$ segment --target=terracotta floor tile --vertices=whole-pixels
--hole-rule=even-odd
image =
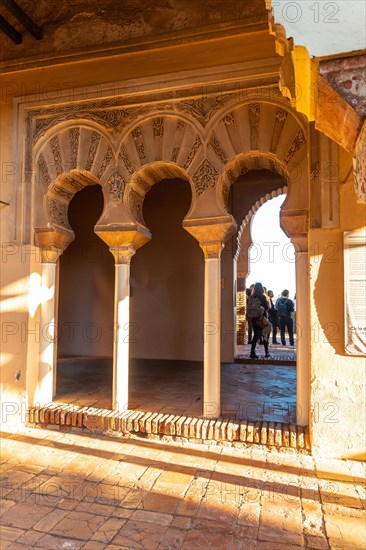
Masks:
[[[338,515],[325,515],[324,519],[325,521],[326,535],[336,543],[343,543],[349,545],[353,545],[354,548],[366,548],[366,517],[346,517]]]
[[[154,550],[158,547],[163,535],[166,531],[168,527],[159,525],[137,521],[128,520],[113,540],[113,544],[144,550]]]
[[[157,525],[169,526],[171,524],[173,517],[171,514],[164,513],[144,510],[136,510],[131,516],[131,521],[138,521],[150,523]]]
[[[7,526],[1,526],[0,529],[0,541],[4,540],[9,541],[13,541],[17,540],[20,536],[24,534],[24,530],[18,528]]]
[[[96,550],[151,549],[220,550],[293,550],[305,546],[312,550],[363,548],[366,541],[365,525],[366,511],[359,505],[364,495],[364,486],[355,483],[362,470],[351,462],[346,465],[324,460],[321,465],[324,472],[330,472],[333,465],[342,479],[317,478],[315,462],[312,457],[257,448],[239,449],[143,439],[113,439],[39,430],[20,429],[15,438],[5,437],[1,443],[8,457],[4,490],[11,489],[0,502],[3,512],[4,536],[0,547],[17,550],[32,547],[45,550],[62,548]],[[42,464],[44,458],[32,462],[44,449],[48,464]],[[338,492],[331,492],[331,483],[337,484]],[[88,457],[83,469],[83,457]],[[96,469],[91,471],[92,462]]]
[[[193,529],[188,532],[185,538],[183,543],[182,550],[193,550],[191,549],[199,550],[204,549],[211,550],[215,549],[226,550],[232,550],[234,542],[234,537],[230,534],[212,533],[205,531],[197,530]]]
[[[157,550],[179,550],[183,543],[184,539],[186,535],[186,532],[180,529],[171,527],[166,531],[161,539],[160,543]]]
[[[99,516],[92,514],[74,511],[72,511],[54,527],[53,532],[54,534],[62,536],[66,538],[72,538],[81,539],[85,541],[89,540],[95,531],[97,531],[105,521],[104,516]]]
[[[2,519],[2,523],[5,525],[16,527],[23,529],[29,529],[33,527],[38,521],[46,516],[49,512],[49,508],[45,506],[37,505],[30,505],[26,503],[18,503],[10,508],[3,514]]]
[[[100,542],[93,540],[94,541],[89,541],[81,548],[84,550],[104,550],[106,546],[106,544],[102,542]]]
[[[175,513],[182,500],[177,497],[172,495],[161,493],[150,492],[146,495],[141,504],[141,507],[145,510],[158,511],[165,513]]]
[[[101,542],[106,543],[110,542],[115,536],[127,520],[116,518],[107,519],[91,537],[93,541],[97,541]]]
[[[17,540],[18,543],[26,545],[30,547],[35,545],[39,540],[41,538],[45,535],[43,534],[45,533],[37,531],[29,530],[24,533],[24,534],[20,536]]]
[[[60,548],[66,548],[69,550],[78,550],[82,548],[85,543],[85,541],[78,540],[46,534],[36,543],[38,548],[43,548],[49,550],[60,550]]]
[[[221,396],[223,416],[239,419],[252,415],[255,420],[267,420],[286,421],[294,419],[296,404],[296,368],[292,366],[241,364],[222,364],[221,389]],[[171,414],[202,415],[203,389],[202,362],[177,363],[173,361],[130,359],[130,408],[138,408],[147,412],[165,412]],[[63,403],[76,403],[104,408],[111,408],[111,391],[112,361],[99,358],[82,357],[58,360],[57,392],[56,401]],[[279,350],[271,348],[272,355],[287,355],[293,358],[293,349],[282,349],[282,345]],[[238,355],[249,354],[249,347],[239,346]],[[271,393],[280,397],[268,398]],[[84,384],[79,386],[82,375]],[[174,369],[174,378],[171,376]],[[255,401],[258,405],[252,406]]]

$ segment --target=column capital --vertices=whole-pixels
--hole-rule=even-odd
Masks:
[[[219,257],[220,253],[226,241],[235,233],[237,226],[233,217],[229,215],[230,216],[224,216],[207,218],[187,219],[183,221],[183,228],[196,239],[204,252],[206,258],[206,251],[210,254],[217,250],[215,257]]]
[[[62,231],[52,228],[36,228],[34,237],[35,245],[40,248],[41,256],[41,262],[50,264],[55,263],[63,252],[74,239],[74,235],[72,231]]]
[[[119,250],[121,251],[131,249],[135,252],[151,240],[151,233],[147,230],[143,230],[142,228],[132,224],[112,226],[101,226],[99,225],[95,226],[95,232],[108,246],[113,254],[114,254],[113,250]],[[124,262],[116,262],[119,263],[126,263]]]
[[[221,256],[222,249],[224,248],[224,244],[220,242],[207,242],[205,243],[199,243],[200,246],[203,251],[205,259],[205,260],[209,259],[213,259],[215,258],[219,259]]]
[[[46,247],[48,248],[44,248],[40,249],[41,255],[41,263],[50,264],[56,264],[59,258],[63,252],[63,251],[64,250],[53,247]]]
[[[133,247],[113,246],[111,248],[110,246],[110,251],[113,255],[115,259],[115,264],[130,264],[132,258],[136,251]]]
[[[291,239],[296,251],[308,251],[309,213],[308,209],[300,209],[298,210],[281,210],[280,215],[280,226],[287,236]]]

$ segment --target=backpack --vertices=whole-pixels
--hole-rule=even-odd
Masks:
[[[281,298],[277,301],[276,306],[276,307],[278,314],[279,317],[286,317],[288,314],[287,301],[289,300],[286,298]]]
[[[260,318],[263,316],[264,312],[264,308],[262,305],[260,298],[256,296],[250,296],[248,301],[247,310],[247,314],[248,318]]]

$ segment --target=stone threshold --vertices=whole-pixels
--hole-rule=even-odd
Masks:
[[[238,421],[222,418],[213,420],[168,414],[135,410],[127,410],[120,412],[90,407],[81,407],[74,405],[61,405],[57,403],[52,403],[45,407],[32,407],[26,411],[26,423],[28,427],[35,427],[87,434],[100,434],[116,436],[133,436],[157,439],[173,438],[177,440],[188,440],[192,442],[210,444],[215,443],[237,447],[255,444],[281,449],[285,449],[307,453],[311,451],[309,428],[293,424],[279,423],[264,421]]]
[[[235,356],[234,363],[243,364],[256,364],[265,365],[263,364],[286,366],[296,366],[296,356],[294,355],[288,356],[290,355],[283,355],[271,356],[270,358],[266,358],[263,356],[259,356],[258,359],[252,359],[248,353],[248,355],[240,354],[242,355]]]

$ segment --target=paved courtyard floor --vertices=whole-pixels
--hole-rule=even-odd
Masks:
[[[221,416],[237,420],[245,419],[255,421],[296,422],[296,367],[275,365],[269,362],[265,364],[223,364],[221,370]],[[162,412],[177,415],[201,416],[203,407],[203,364],[198,362],[151,360],[132,360],[130,362],[130,399],[129,408],[143,411]],[[57,387],[56,402],[107,409],[111,409],[112,383],[112,360],[108,358],[96,358],[84,357],[59,359],[57,373]]]
[[[2,508],[1,549],[22,550],[26,548],[110,550],[136,549],[229,550],[295,550],[299,548],[318,549],[364,549],[366,541],[364,465],[358,462],[315,459],[309,456],[271,451],[255,446],[242,450],[224,447],[171,443],[142,439],[105,439],[38,429],[22,428],[18,431],[3,433],[2,458],[1,498]]]

